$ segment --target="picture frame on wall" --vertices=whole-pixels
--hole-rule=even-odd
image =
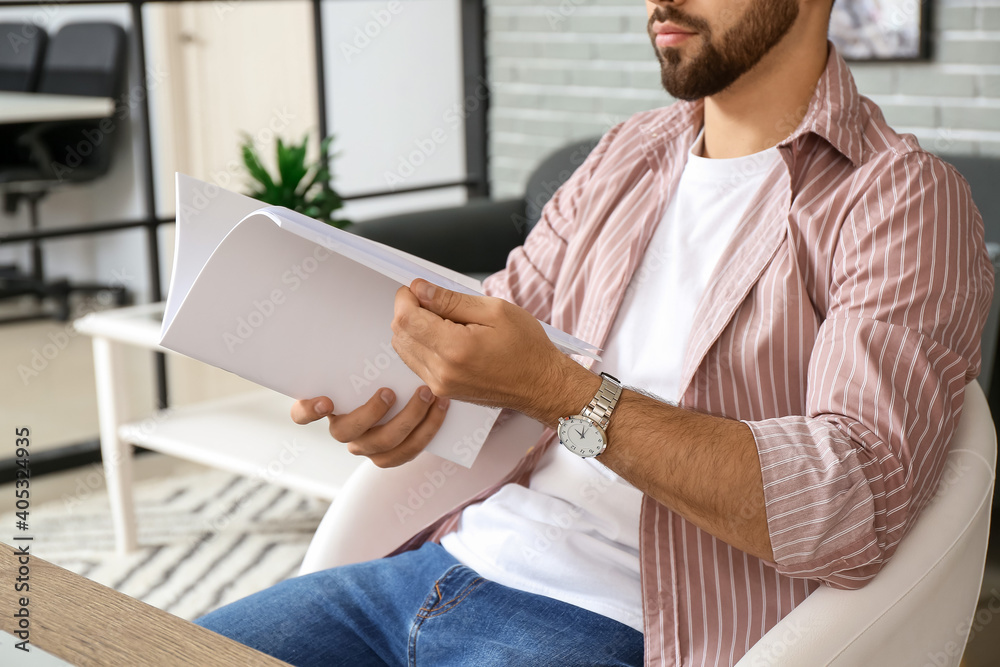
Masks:
[[[847,60],[861,61],[925,60],[929,57],[929,17],[930,0],[835,0],[830,22],[829,36],[840,54]]]

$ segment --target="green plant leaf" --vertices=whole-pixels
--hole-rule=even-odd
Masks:
[[[283,190],[290,196],[299,191],[300,183],[307,173],[309,168],[306,164],[308,134],[303,139],[301,144],[294,144],[284,145],[279,138],[277,157],[277,164]]]
[[[334,136],[329,136],[321,140],[318,160],[311,163],[307,160],[309,137],[308,132],[299,143],[291,142],[287,143],[279,136],[275,143],[276,173],[273,177],[264,166],[250,137],[246,135],[241,150],[245,167],[256,183],[249,195],[263,202],[292,209],[336,227],[344,228],[352,223],[348,220],[334,218],[333,212],[343,207],[343,200],[331,185],[330,149]]]
[[[273,190],[275,184],[270,175],[261,163],[251,139],[248,136],[245,141],[241,146],[241,150],[244,164],[249,174],[262,185],[265,191]]]

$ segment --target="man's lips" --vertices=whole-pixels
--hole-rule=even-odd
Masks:
[[[691,31],[671,23],[662,23],[654,22],[652,28],[655,38],[655,43],[657,47],[667,47],[676,46],[682,43],[695,33]]]

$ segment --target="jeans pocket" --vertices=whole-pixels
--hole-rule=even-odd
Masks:
[[[463,565],[455,565],[447,570],[441,578],[435,581],[434,585],[417,614],[418,618],[425,619],[445,613],[456,607],[474,591],[486,580],[469,568]]]

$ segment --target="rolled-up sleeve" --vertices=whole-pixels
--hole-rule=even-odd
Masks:
[[[835,587],[858,588],[870,580],[888,559],[936,489],[962,406],[965,387],[980,371],[980,337],[992,297],[993,269],[984,248],[982,219],[972,203],[967,184],[952,167],[927,154],[917,153],[895,158],[860,195],[844,221],[830,271],[830,297],[809,362],[806,415],[746,422],[753,431],[760,459],[769,531],[777,570],[788,576],[819,579]]]

